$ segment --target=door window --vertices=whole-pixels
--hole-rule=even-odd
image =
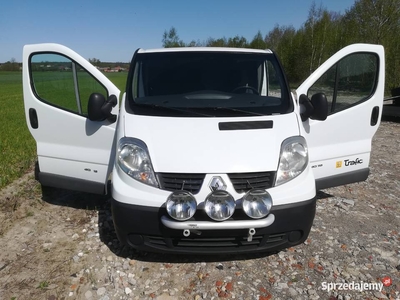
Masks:
[[[89,97],[94,92],[103,94],[106,98],[108,96],[106,88],[102,85],[81,66],[63,55],[51,53],[40,53],[38,54],[33,54],[30,59],[30,63],[31,79],[33,83],[33,88],[34,92],[39,99],[46,103],[80,115],[87,116],[87,108]]]
[[[367,100],[374,94],[377,82],[378,74],[378,58],[375,54],[365,53],[355,53],[344,58],[329,69],[308,91],[308,98],[317,93],[325,93],[329,104],[329,114],[331,114],[344,110]]]

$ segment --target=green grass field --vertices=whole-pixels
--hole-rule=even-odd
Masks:
[[[36,144],[30,133],[26,124],[24,110],[22,84],[22,72],[0,72],[0,105],[1,109],[0,116],[0,148],[1,152],[0,161],[0,189],[4,187],[25,173],[32,167],[36,159]],[[127,73],[106,73],[107,76],[123,93],[125,89]]]

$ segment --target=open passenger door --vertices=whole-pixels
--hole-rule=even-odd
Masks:
[[[299,100],[302,94],[311,99],[314,94],[324,93],[328,101],[328,118],[324,121],[320,121],[309,118],[301,123],[301,134],[306,138],[309,149],[310,164],[314,173],[317,189],[321,189],[365,180],[368,176],[372,139],[379,126],[381,117],[384,93],[385,64],[384,49],[381,45],[355,44],[344,48],[330,58],[313,73],[296,91]]]
[[[106,184],[111,171],[114,158],[113,153],[114,149],[113,145],[116,124],[115,120],[118,113],[118,100],[120,92],[113,83],[96,68],[85,59],[66,47],[56,44],[38,44],[36,45],[26,45],[23,50],[23,91],[26,119],[28,127],[37,144],[38,165],[40,170],[37,175],[42,185],[102,194],[106,192]],[[109,107],[114,118],[105,119],[100,121],[91,121],[88,117],[88,102],[94,92],[96,97],[112,103]]]

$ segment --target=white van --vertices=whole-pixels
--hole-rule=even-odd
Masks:
[[[120,242],[142,251],[170,253],[229,253],[275,251],[302,243],[307,238],[314,219],[316,206],[316,190],[364,180],[368,177],[372,138],[379,126],[384,93],[385,60],[383,47],[378,45],[356,44],[344,48],[329,59],[292,93],[278,58],[272,51],[226,48],[177,48],[136,51],[131,63],[125,92],[119,105],[120,91],[102,72],[72,50],[57,44],[25,45],[23,53],[23,86],[26,118],[29,129],[37,143],[38,166],[37,177],[42,185],[103,194],[108,193],[107,184],[111,179],[112,212],[116,232]]]

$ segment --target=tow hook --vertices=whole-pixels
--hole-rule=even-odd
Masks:
[[[252,241],[252,238],[256,231],[254,228],[250,228],[248,234],[247,241],[250,242]]]
[[[197,235],[199,236],[201,235],[201,231],[197,230],[192,230],[187,229],[183,230],[183,236],[185,237],[189,237],[192,233]]]

